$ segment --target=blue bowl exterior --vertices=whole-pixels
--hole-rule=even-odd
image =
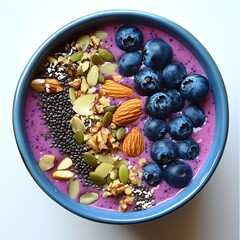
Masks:
[[[194,197],[205,185],[211,177],[215,170],[219,162],[224,149],[228,131],[228,102],[225,87],[220,73],[214,61],[206,50],[197,39],[184,29],[178,25],[162,17],[144,12],[128,10],[113,10],[109,11],[99,12],[76,20],[63,27],[47,39],[34,54],[26,66],[20,78],[16,89],[13,107],[13,124],[16,141],[23,160],[26,166],[33,178],[46,194],[59,204],[75,214],[90,220],[106,223],[119,224],[129,224],[149,221],[166,215],[182,206]],[[60,191],[50,182],[39,168],[35,160],[27,139],[24,118],[24,110],[26,99],[26,94],[29,88],[30,82],[41,63],[58,44],[67,40],[70,36],[87,28],[110,22],[122,22],[125,20],[129,23],[133,22],[152,26],[162,30],[173,36],[184,44],[195,56],[204,68],[210,82],[215,102],[216,112],[216,125],[215,136],[207,160],[193,181],[175,197],[159,205],[144,211],[122,213],[102,210],[83,205],[71,199]]]

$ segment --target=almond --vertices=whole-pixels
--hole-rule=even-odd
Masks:
[[[123,151],[125,154],[126,155],[130,157],[135,157],[140,155],[144,150],[144,142],[142,134],[139,128],[137,127],[133,127],[131,131],[128,133],[123,142]]]
[[[57,79],[53,78],[47,78],[45,79],[35,79],[31,81],[31,87],[34,91],[42,93],[45,92],[49,93],[53,93],[63,91],[63,87]]]
[[[133,98],[122,103],[117,109],[113,116],[113,121],[116,125],[121,126],[126,126],[131,123],[135,121],[140,117],[143,112],[142,107],[141,109],[142,101],[142,100],[138,98]]]
[[[104,84],[102,84],[102,88],[105,93],[110,97],[118,98],[122,98],[130,96],[135,92],[130,88],[128,87],[118,83],[112,80],[106,80]]]

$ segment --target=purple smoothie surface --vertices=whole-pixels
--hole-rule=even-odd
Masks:
[[[25,116],[26,128],[29,141],[36,162],[45,154],[51,154],[55,156],[57,164],[66,156],[61,154],[57,148],[48,147],[52,142],[52,138],[47,138],[48,130],[46,123],[42,118],[42,111],[38,104],[41,97],[39,93],[37,93],[30,89],[27,98],[25,110]],[[189,161],[185,161],[191,166],[193,173],[193,180],[206,160],[212,143],[215,129],[215,109],[213,96],[210,90],[207,97],[199,104],[205,112],[206,118],[204,125],[199,128],[194,128],[191,138],[199,144],[200,152],[196,159]],[[142,25],[134,24],[136,26],[141,30],[144,36],[144,43],[153,38],[158,37],[162,39],[170,45],[173,51],[173,61],[178,61],[184,64],[188,74],[196,73],[206,75],[202,67],[198,61],[188,49],[181,43],[171,36],[157,29]],[[156,187],[147,186],[152,189],[155,200],[155,204],[157,205],[175,196],[184,189],[170,187],[164,180]],[[109,34],[101,47],[107,48],[112,52],[117,62],[124,52],[116,47],[115,38],[115,34],[119,25],[115,24],[109,24],[100,28]],[[95,202],[91,204],[91,206],[108,210],[118,211],[118,198],[100,198]],[[137,162],[140,157],[145,157],[150,163],[152,160],[150,154],[150,145],[153,143],[144,136],[145,151],[141,155],[136,158],[128,157],[121,151],[119,154],[120,157],[129,160],[129,165],[137,164]],[[53,179],[52,174],[55,169],[51,169],[51,170],[44,172],[47,178],[61,191],[67,195],[67,190],[69,181],[62,181]],[[149,117],[144,112],[138,120],[128,125],[126,129],[130,129],[134,126],[138,126],[143,134],[144,123],[148,120]],[[102,191],[103,190],[94,189],[90,186],[88,187],[81,185],[80,189],[80,194],[91,191],[98,192],[100,197]],[[120,83],[130,87],[133,89],[133,77],[123,77]],[[125,100],[125,98],[121,99],[112,99],[110,104],[119,104]],[[135,93],[130,98],[141,97],[144,103],[146,101],[146,97],[142,97]],[[74,200],[79,201],[79,196]],[[185,106],[189,103],[186,101]]]

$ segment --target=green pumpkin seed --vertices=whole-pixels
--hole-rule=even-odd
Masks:
[[[114,166],[113,164],[102,162],[104,163],[102,163],[99,165],[98,166],[95,170],[95,174],[96,173],[100,176],[104,177],[105,178],[112,170]]]
[[[98,185],[102,185],[106,184],[106,178],[102,176],[95,172],[91,172],[90,171],[89,176],[93,183],[97,184]]]
[[[124,138],[126,133],[126,129],[123,127],[121,127],[117,130],[116,135],[117,140],[119,140],[119,141],[123,139]]]
[[[117,65],[116,64],[112,64],[110,63],[108,64],[104,64],[100,66],[100,72],[107,75],[110,75],[114,73],[116,69]]]
[[[111,130],[114,135],[116,136],[117,130],[115,129],[113,129]]]
[[[81,129],[83,133],[86,131],[86,128],[84,124],[79,118],[80,117],[75,116],[74,115],[70,121],[70,125],[72,129],[72,130],[75,134],[77,130],[80,129]]]
[[[105,83],[105,78],[103,74],[99,73],[98,78],[98,83],[102,84]]]
[[[114,160],[112,156],[108,154],[103,155],[105,154],[100,154],[98,155],[98,159],[100,162],[111,163],[109,164],[114,164]]]
[[[77,113],[84,116],[88,116],[93,114],[93,113],[92,109],[94,105],[95,97],[93,94],[84,94],[86,95],[81,95],[80,97],[76,99],[73,105],[73,110]]]
[[[86,51],[88,47],[90,42],[90,38],[89,35],[83,35],[79,37],[76,42],[80,47],[82,51],[83,52],[85,52]]]
[[[72,87],[70,87],[69,90],[69,97],[71,101],[71,102],[73,105],[76,99],[75,92],[76,90]]]
[[[110,173],[109,177],[110,175],[110,179],[115,180],[117,179],[118,173],[118,169],[116,168],[114,168]]]
[[[68,58],[73,62],[76,62],[80,60],[83,56],[83,52],[79,51],[74,53]]]
[[[75,135],[75,139],[78,144],[82,144],[84,141],[84,135],[81,129],[78,129],[75,133],[74,137]]]
[[[112,123],[113,115],[111,112],[106,112],[103,117],[102,122],[103,126],[106,127],[107,127]]]
[[[83,155],[83,158],[86,163],[90,166],[95,168],[96,166],[97,168],[97,158],[89,152],[85,152]]]
[[[119,169],[119,178],[120,182],[124,183],[122,184],[127,184],[129,177],[129,170],[126,165],[121,165]]]
[[[96,54],[94,54],[91,59],[92,59],[92,62],[96,65],[101,65],[105,62],[104,61],[100,55]]]
[[[85,204],[87,205],[92,203],[98,200],[99,196],[98,197],[98,193],[92,192],[88,192],[80,196],[80,203]]]
[[[99,49],[98,51],[100,56],[106,61],[110,62],[114,62],[115,59],[113,55],[109,50],[105,49]]]
[[[80,185],[78,179],[77,179],[71,178],[73,179],[70,179],[68,187],[68,193],[71,198],[73,198],[73,199],[77,197],[80,191]]]
[[[77,68],[76,72],[76,76],[80,76],[78,75],[83,76],[84,74],[84,73],[82,69],[82,67],[80,64]]]
[[[105,114],[107,112],[111,112],[113,115],[117,109],[117,106],[115,105],[111,105],[104,108],[104,110]]]
[[[119,169],[122,165],[127,165],[128,161],[129,160],[124,159],[120,159],[122,160],[119,160],[115,167]]]
[[[102,40],[106,38],[108,34],[107,33],[107,32],[100,30],[98,30],[96,31],[92,34]]]
[[[99,70],[98,66],[94,65],[90,68],[90,69],[87,75],[87,82],[90,87],[92,87],[96,85],[98,81]]]
[[[106,179],[106,182],[108,185],[112,182],[114,181],[110,178],[110,175],[108,175]]]

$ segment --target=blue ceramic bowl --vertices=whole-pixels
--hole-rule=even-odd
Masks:
[[[23,160],[26,166],[33,178],[46,194],[62,206],[75,214],[88,219],[99,222],[117,224],[127,224],[143,222],[155,219],[163,216],[179,208],[192,199],[205,185],[209,180],[214,172],[219,162],[224,149],[228,130],[228,102],[225,87],[219,71],[214,61],[207,51],[196,38],[187,31],[178,25],[164,18],[149,13],[125,10],[114,10],[110,11],[101,12],[86,16],[76,20],[63,27],[47,39],[34,54],[23,71],[16,89],[15,97],[13,107],[13,122],[16,141]],[[48,180],[39,168],[35,161],[29,144],[27,139],[24,118],[24,110],[26,97],[30,82],[41,63],[59,43],[63,42],[75,33],[85,29],[105,23],[124,20],[128,23],[138,23],[152,26],[164,31],[183,43],[194,55],[199,61],[207,75],[211,86],[214,98],[216,111],[216,128],[213,142],[210,148],[210,152],[206,161],[197,175],[188,187],[182,191],[175,197],[161,204],[144,211],[122,213],[102,210],[83,205],[74,201],[60,191],[56,191],[56,187]]]

